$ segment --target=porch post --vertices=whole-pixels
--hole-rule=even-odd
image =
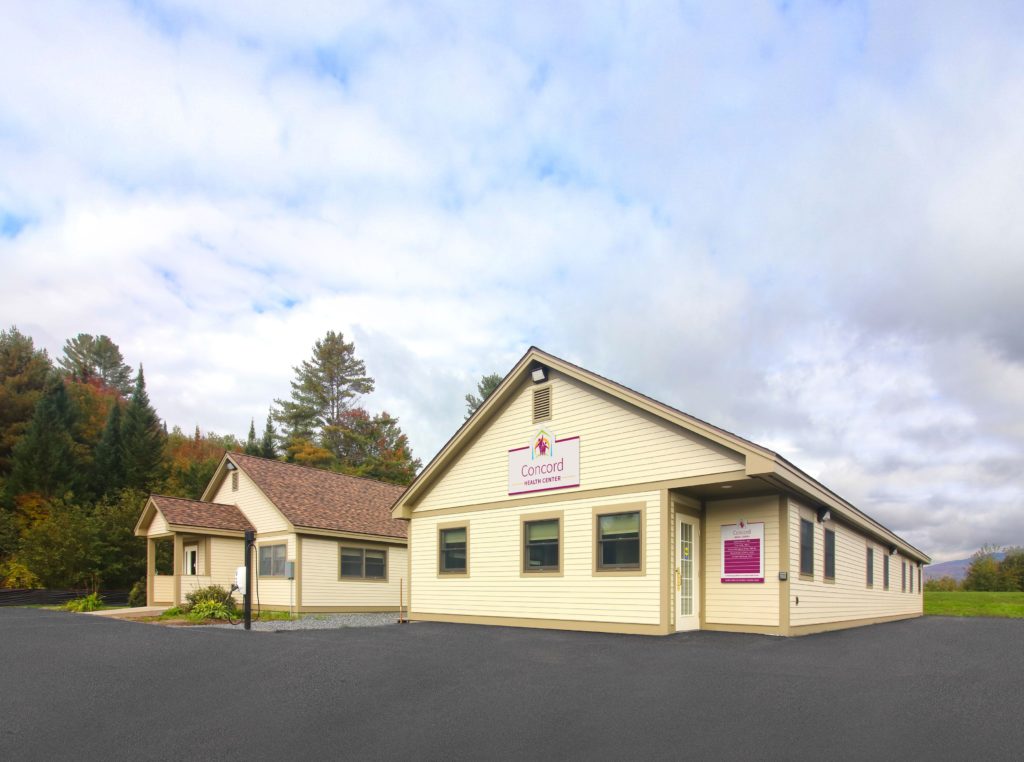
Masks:
[[[147,537],[147,563],[146,586],[147,606],[153,606],[155,602],[154,598],[155,570],[156,572],[155,561],[155,540],[151,538]]]
[[[174,544],[173,557],[173,592],[174,598],[173,605],[179,605],[181,602],[181,576],[183,572],[183,542],[182,537],[179,533],[175,533],[173,540]]]

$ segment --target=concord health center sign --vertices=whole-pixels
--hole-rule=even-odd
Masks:
[[[508,495],[516,495],[569,488],[579,486],[580,436],[557,439],[542,428],[533,437],[529,446],[508,450],[508,466],[509,470]]]

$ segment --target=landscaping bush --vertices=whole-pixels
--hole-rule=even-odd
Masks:
[[[225,603],[207,599],[199,601],[192,605],[188,613],[188,618],[193,621],[203,621],[209,619],[228,620],[230,616],[231,611]]]
[[[186,595],[187,604],[184,608],[187,613],[203,602],[211,602],[222,606],[229,614],[235,610],[235,604],[229,593],[224,587],[215,585],[205,587],[196,589]]]
[[[146,579],[144,578],[134,583],[129,593],[128,600],[129,606],[136,607],[145,606],[147,603],[147,586]]]
[[[98,593],[94,592],[86,596],[67,602],[64,607],[66,610],[76,612],[89,612],[101,609],[103,604],[101,599]]]

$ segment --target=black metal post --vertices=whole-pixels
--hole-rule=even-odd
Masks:
[[[252,581],[253,577],[252,560],[252,550],[254,546],[255,538],[255,534],[254,530],[245,530],[244,536],[245,552],[245,586],[243,607],[244,615],[244,630],[251,630],[252,596]]]

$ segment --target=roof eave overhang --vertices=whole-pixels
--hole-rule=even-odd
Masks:
[[[295,533],[303,535],[312,535],[339,538],[345,538],[357,540],[396,544],[408,544],[407,538],[398,536],[356,532],[341,530],[335,530],[297,525],[295,525]]]
[[[245,530],[237,530],[206,527],[168,523],[168,528],[173,532],[183,534],[224,536],[244,538]]]
[[[760,467],[764,469],[752,474],[748,468],[748,475],[754,475],[786,492],[794,492],[808,500],[812,505],[823,506],[834,512],[835,516],[883,543],[895,547],[900,554],[926,564],[931,563],[931,557],[907,542],[883,525],[873,519],[811,477],[780,457],[771,458],[770,468]]]
[[[149,536],[142,528],[145,522],[147,527],[152,513],[159,510],[156,505],[152,496],[148,497],[142,513],[137,521],[133,532],[135,536],[140,537]]]

